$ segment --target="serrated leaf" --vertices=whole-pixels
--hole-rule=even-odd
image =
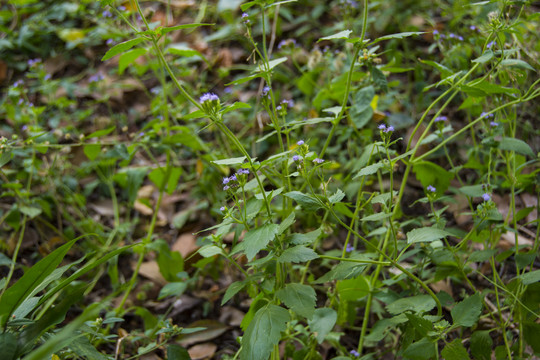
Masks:
[[[243,164],[243,163],[246,158],[245,156],[241,156],[243,157],[231,158],[223,159],[219,160],[215,160],[211,161],[213,163],[217,165],[236,165]]]
[[[361,169],[353,178],[354,179],[355,179],[361,176],[371,175],[376,173],[379,169],[384,167],[384,163],[382,162],[378,162],[371,165],[369,165]]]
[[[427,295],[418,295],[415,296],[399,299],[386,306],[386,308],[391,314],[396,315],[400,314],[406,311],[411,311],[415,313],[423,313],[429,311],[434,308],[436,304],[434,300],[431,296]]]
[[[296,233],[292,234],[291,238],[290,239],[290,243],[294,244],[295,245],[302,245],[311,244],[319,238],[319,237],[322,233],[322,230],[323,229],[319,228],[315,230],[304,234]]]
[[[424,338],[410,345],[403,353],[406,358],[412,360],[429,360],[435,358],[435,348],[432,342],[428,338]]]
[[[450,343],[446,344],[444,348],[441,353],[441,354],[445,360],[466,360],[470,359],[468,355],[467,351],[463,345],[460,338],[456,338]]]
[[[375,84],[381,91],[385,93],[388,92],[388,84],[386,78],[386,77],[380,69],[374,66],[372,67],[371,68],[371,73],[373,80]]]
[[[483,262],[489,259],[489,258],[497,253],[497,250],[491,249],[487,249],[485,250],[475,251],[469,256],[468,261],[469,262]]]
[[[524,155],[528,155],[535,159],[535,155],[531,148],[527,143],[522,140],[514,138],[503,137],[499,144],[499,148],[503,150],[512,151]]]
[[[285,220],[284,219],[280,225],[279,223],[279,228],[277,234],[278,235],[280,235],[286,231],[295,221],[295,213],[293,212],[292,211]]]
[[[475,331],[472,335],[470,339],[470,347],[471,355],[477,360],[490,360],[492,351],[493,341],[489,335],[489,331],[485,330],[486,331]]]
[[[426,337],[429,331],[431,331],[433,327],[433,323],[429,320],[415,314],[407,313],[405,313],[409,321],[412,325],[418,334],[422,337]]]
[[[440,166],[434,163],[426,161],[421,161],[414,164],[413,167],[413,171],[416,177],[421,183],[424,188],[426,188],[430,185],[436,187],[436,194],[441,197],[448,188],[450,184],[450,181],[454,178],[454,174],[446,170]]]
[[[445,230],[432,227],[425,227],[423,228],[413,229],[407,233],[407,242],[409,243],[426,242],[430,242],[441,239],[447,236],[451,236],[452,234]]]
[[[522,282],[525,285],[529,285],[538,282],[540,282],[540,270],[536,270],[520,275],[519,277],[521,278]]]
[[[324,37],[319,39],[318,42],[325,40],[344,39],[348,39],[350,35],[353,31],[351,30],[345,30],[338,33],[328,36]]]
[[[466,327],[471,327],[476,324],[482,311],[482,302],[480,294],[475,294],[458,303],[452,308],[451,313],[454,325]]]
[[[306,247],[302,245],[291,247],[287,249],[277,258],[278,262],[283,263],[295,263],[304,262],[318,258],[320,256],[312,249]]]
[[[142,38],[134,38],[136,39],[131,39],[116,45],[110,49],[106,53],[101,60],[101,61],[105,61],[130,49],[145,40]]]
[[[341,189],[337,189],[335,193],[328,198],[329,202],[333,204],[340,202],[345,196],[345,194]]]
[[[501,67],[502,66],[509,67],[513,67],[521,69],[536,71],[533,67],[526,62],[522,60],[516,59],[505,59],[500,62]]]
[[[249,231],[245,236],[243,241],[239,246],[244,250],[247,258],[250,262],[254,258],[257,253],[266,247],[270,241],[274,238],[277,233],[279,226],[276,224],[268,224],[263,226]]]
[[[426,32],[401,32],[403,33],[399,33],[383,36],[378,38],[374,40],[371,44],[372,45],[381,41],[393,39],[404,39],[402,38],[418,35],[424,34]]]
[[[247,283],[243,281],[238,281],[230,284],[227,289],[222,300],[221,304],[222,306],[227,302],[247,285]]]
[[[297,283],[290,283],[276,293],[277,297],[289,308],[296,313],[310,320],[315,312],[316,296],[315,290],[311,286]]]
[[[309,211],[315,211],[323,207],[323,206],[319,200],[310,195],[305,194],[298,191],[293,191],[285,194],[284,195],[294,200],[301,205],[304,210]]]
[[[242,349],[240,356],[240,360],[267,360],[274,346],[278,344],[281,337],[281,333],[286,330],[288,321],[290,321],[290,316],[288,310],[273,304],[268,304],[257,311],[246,330],[242,339]]]
[[[312,319],[308,321],[309,326],[311,331],[315,336],[315,337],[320,345],[323,342],[326,336],[333,328],[337,320],[337,315],[336,311],[330,308],[320,308],[315,310],[314,314]]]

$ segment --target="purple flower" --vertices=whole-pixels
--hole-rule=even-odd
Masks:
[[[31,59],[27,61],[27,65],[30,67],[32,67],[36,65],[41,62],[41,59],[39,58],[35,58],[37,59]]]
[[[385,129],[387,130],[384,130],[385,133],[392,132],[395,130],[393,126],[389,126]]]
[[[487,49],[490,49],[495,43],[495,41],[490,41],[492,42],[489,42],[486,46]]]
[[[225,191],[229,190],[230,187],[227,185],[226,184],[223,188],[224,192]]]
[[[21,79],[17,80],[13,85],[13,87],[18,87],[22,85],[23,85],[23,80]]]
[[[230,179],[228,177],[225,177],[224,179],[223,177],[222,184],[225,185],[230,182]]]
[[[145,134],[145,132],[140,132],[139,135],[141,137],[143,137]]]
[[[105,10],[102,12],[102,16],[108,18],[112,17],[113,16],[111,12],[109,10]]]
[[[249,16],[248,14],[244,12],[243,14],[242,12],[242,19],[246,25],[247,24],[251,22],[250,21],[248,18]]]
[[[280,103],[285,104],[286,104],[288,108],[292,108],[294,105],[294,100],[290,99],[291,100],[284,100]]]
[[[278,111],[282,109],[282,107],[283,106],[279,105],[276,107],[276,111],[277,109]]]
[[[500,124],[494,121],[491,121],[490,124],[491,127],[496,127]]]
[[[449,36],[449,38],[454,38],[457,36],[453,33],[450,33]]]
[[[483,200],[486,202],[491,200],[491,196],[489,194],[485,193],[482,196]]]
[[[226,209],[223,205],[221,208],[220,206],[220,211],[224,212]]]
[[[471,30],[474,31],[477,29],[476,26],[473,25],[469,26],[470,31]]]
[[[118,5],[118,10],[121,11],[125,11],[126,9],[126,7],[122,5],[120,5],[119,7]]]
[[[249,175],[250,171],[247,169],[239,169],[237,172],[237,174],[242,175]]]
[[[232,88],[230,87],[226,87],[224,90],[225,93],[228,94],[232,93]]]
[[[384,124],[380,124],[378,127],[379,130],[384,130],[382,131],[386,130],[386,125]]]
[[[114,43],[114,40],[112,39],[108,39],[106,42],[107,45],[110,46]]]
[[[353,251],[354,251],[354,246],[351,244],[347,244],[346,249],[345,249],[347,253],[349,253]]]
[[[237,181],[237,179],[236,174],[234,174],[228,178],[230,179],[228,180],[233,181]]]
[[[434,31],[433,29],[433,35],[438,35],[439,33],[439,31],[435,29]]]
[[[23,125],[21,129],[22,131],[26,131],[28,128],[28,126],[27,125]]]
[[[200,103],[204,103],[208,101],[219,101],[219,97],[214,93],[204,93],[200,98]]]
[[[269,94],[270,90],[271,90],[269,86],[264,86],[262,90],[262,91],[261,95],[263,96],[267,96]]]
[[[449,119],[445,116],[440,116],[436,118],[435,118],[434,122],[446,121]]]
[[[22,105],[24,103],[24,99],[22,98],[21,97],[18,101],[18,105]]]
[[[104,76],[102,74],[98,73],[93,75],[89,78],[89,82],[91,83],[98,82],[104,79]]]
[[[44,77],[44,81],[45,79],[46,81],[51,79],[51,75],[50,74],[46,74]]]
[[[300,157],[298,155],[294,155],[292,158],[294,162],[296,162],[300,161]]]
[[[317,164],[322,164],[324,161],[324,159],[316,158],[312,161]]]
[[[428,185],[426,189],[431,192],[433,193],[436,192],[436,188],[431,185]]]
[[[360,356],[359,352],[355,350],[351,350],[350,353],[352,355],[356,357]]]
[[[464,39],[462,36],[458,36],[458,40],[461,41],[465,40]]]
[[[298,146],[300,146],[304,145],[304,141],[303,140],[299,140],[297,143]]]

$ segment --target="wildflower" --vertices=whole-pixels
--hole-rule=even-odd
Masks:
[[[228,178],[230,181],[237,181],[237,178],[235,174],[232,175],[232,176]]]
[[[119,7],[118,5],[118,10],[121,11],[125,11],[126,9],[126,7],[122,5],[120,5]]]
[[[301,158],[299,157],[301,156],[296,155],[295,154],[292,158],[294,162],[299,162]]]
[[[393,132],[395,130],[393,126],[388,126],[384,132],[386,133],[391,132]]]
[[[453,33],[450,33],[449,36],[449,38],[454,38],[457,36]]]
[[[206,102],[209,101],[219,101],[219,97],[214,93],[205,93],[199,99],[201,104]]]
[[[470,31],[471,30],[474,31],[477,29],[476,26],[473,25],[469,26]]]
[[[113,16],[111,12],[109,10],[105,10],[102,12],[102,16],[106,18],[109,18]]]
[[[249,18],[248,20],[249,15],[248,14],[244,12],[243,14],[242,12],[242,20],[243,20],[245,24],[249,24],[250,22]]]
[[[51,79],[51,75],[50,74],[46,74],[44,77],[44,81],[45,79],[46,81]]]
[[[269,94],[270,90],[271,90],[269,86],[264,86],[262,90],[262,91],[261,95],[263,96],[267,96]]]
[[[22,98],[21,97],[18,101],[18,104],[19,106],[23,104],[24,103],[24,99]]]
[[[490,41],[492,42],[489,42],[486,46],[487,49],[490,49],[495,43],[495,41]]]
[[[313,163],[318,164],[322,164],[324,161],[324,159],[316,158],[313,160]]]
[[[440,116],[436,118],[435,118],[434,122],[446,121],[449,119],[445,116]]]
[[[355,350],[351,350],[350,353],[352,355],[356,357],[360,356],[359,352]]]
[[[145,132],[140,132],[139,135],[141,137],[143,137],[145,134]]]
[[[384,124],[380,124],[378,127],[379,130],[384,130],[382,131],[386,130],[386,125]]]
[[[482,196],[483,200],[486,202],[491,200],[491,196],[489,194],[485,193]]]
[[[300,146],[304,145],[304,141],[303,140],[299,140],[297,143],[298,146]]]
[[[347,244],[346,249],[345,249],[347,253],[349,253],[353,251],[354,251],[354,246],[351,244]]]
[[[113,39],[109,39],[106,41],[106,45],[110,46],[113,45],[114,41]]]
[[[39,58],[35,58],[37,59],[31,59],[27,61],[27,65],[30,67],[32,67],[36,65],[41,62],[41,59]]]
[[[464,41],[464,38],[462,36],[458,36],[457,39],[460,41]]]
[[[98,82],[104,79],[104,76],[102,74],[98,73],[93,75],[89,78],[89,82],[91,83]]]
[[[230,187],[227,185],[226,184],[223,188],[224,192],[225,191],[229,190]]]
[[[496,127],[500,124],[494,121],[491,121],[490,124],[491,127]]]
[[[283,106],[279,105],[276,107],[276,111],[277,109],[278,111],[282,109],[282,107]]]
[[[247,169],[239,169],[237,172],[237,174],[242,175],[249,175],[250,171]],[[236,181],[236,178],[235,179]]]
[[[227,177],[223,178],[222,184],[225,185],[229,183],[230,181],[231,180]]]
[[[232,91],[231,87],[226,87],[224,90],[225,93],[228,94],[232,93]]]
[[[18,87],[22,85],[23,85],[23,80],[21,79],[17,80],[13,85],[13,87]]]
[[[21,129],[22,131],[26,131],[28,128],[28,126],[27,125],[23,125]]]
[[[436,192],[436,188],[433,186],[432,185],[428,185],[426,189],[431,192],[433,193]]]
[[[227,209],[223,206],[221,208],[220,206],[220,211],[223,212]]]
[[[482,117],[493,118],[494,116],[494,114],[493,113],[489,114],[485,112],[482,112],[480,116],[482,119]]]
[[[439,35],[439,31],[435,29],[434,31],[433,29],[433,35]]]

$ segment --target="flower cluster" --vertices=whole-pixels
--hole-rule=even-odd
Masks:
[[[430,185],[428,185],[426,189],[427,190],[432,193],[435,193],[436,192],[436,188],[434,186]]]
[[[249,15],[248,14],[244,12],[243,14],[242,12],[242,19],[245,24],[249,24],[250,22],[249,17],[248,19]]]
[[[387,126],[384,124],[380,124],[378,127],[379,130],[381,130],[381,132],[386,133],[393,132],[395,130],[393,126]]]
[[[41,59],[39,58],[35,58],[37,59],[31,59],[27,61],[27,64],[29,67],[33,67],[40,63],[41,63]]]
[[[283,40],[278,43],[278,49],[287,48],[293,48],[297,46],[297,43],[295,39],[286,39],[288,40]]]
[[[223,190],[226,191],[232,188],[236,188],[237,187],[242,186],[247,182],[247,178],[250,173],[251,172],[247,169],[239,169],[236,173],[229,177],[224,177],[222,180],[222,184],[224,185]]]
[[[354,246],[351,244],[347,244],[345,251],[348,253],[349,253],[355,250]]]
[[[219,96],[214,93],[206,93],[202,95],[199,100],[201,104],[203,104],[210,101],[219,101]]]
[[[482,196],[483,201],[486,202],[490,201],[491,200],[491,196],[489,194],[485,193]]]
[[[109,10],[105,10],[102,12],[102,16],[106,18],[112,18],[113,16],[113,15]]]
[[[204,111],[209,114],[216,114],[220,107],[220,101],[219,96],[214,93],[209,93],[211,92],[207,93],[204,93],[199,99],[200,102]]]
[[[89,82],[92,83],[98,82],[104,80],[104,76],[100,73],[98,73],[93,75],[89,78]]]
[[[443,122],[448,120],[449,119],[445,116],[439,116],[435,118],[434,122]]]

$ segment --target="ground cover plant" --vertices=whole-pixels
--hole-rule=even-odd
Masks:
[[[540,228],[538,213],[540,191],[539,6],[531,1],[285,1],[97,1],[12,0],[0,6],[0,80],[2,88],[0,135],[0,246],[0,347],[3,359],[429,359],[531,359],[540,358]]]

